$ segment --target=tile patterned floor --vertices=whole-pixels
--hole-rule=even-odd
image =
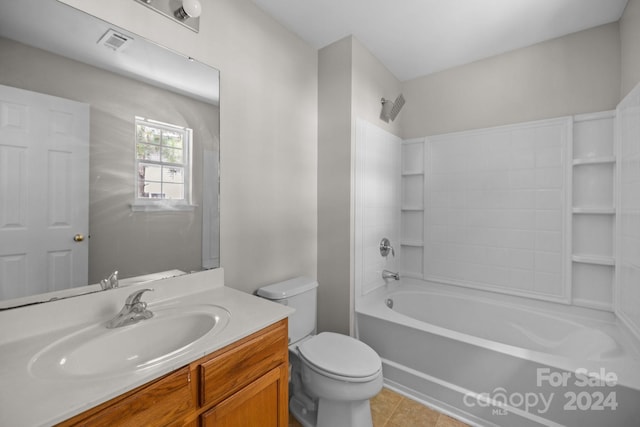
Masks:
[[[442,414],[419,403],[390,390],[384,387],[383,390],[371,400],[371,408],[374,427],[467,427],[467,425],[446,415]],[[301,425],[290,415],[289,427],[301,427]]]

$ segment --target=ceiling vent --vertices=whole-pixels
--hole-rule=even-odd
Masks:
[[[113,29],[109,29],[100,39],[97,44],[103,45],[115,51],[120,51],[124,49],[132,40],[131,38],[115,31]]]

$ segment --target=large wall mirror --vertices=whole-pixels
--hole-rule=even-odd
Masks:
[[[100,290],[99,283],[117,269],[121,285],[219,267],[219,71],[55,0],[0,0],[0,310]]]

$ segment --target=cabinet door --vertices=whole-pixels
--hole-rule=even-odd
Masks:
[[[202,415],[202,427],[284,427],[288,426],[288,413],[287,409],[288,391],[286,366],[281,366],[272,370],[220,403],[210,410]]]
[[[185,367],[145,387],[114,404],[108,403],[106,408],[87,417],[83,414],[77,417],[62,423],[58,427],[72,426],[77,427],[83,426],[92,427],[120,427],[182,426],[184,417],[196,409],[195,402],[192,396],[190,381],[190,372],[188,367]]]

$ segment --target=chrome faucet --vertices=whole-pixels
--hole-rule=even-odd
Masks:
[[[109,277],[105,279],[101,280],[100,285],[103,290],[116,288],[119,286],[118,277],[118,272],[116,269]]]
[[[389,279],[400,280],[400,276],[399,273],[395,272],[392,272],[388,270],[383,270],[382,273],[382,278],[386,280],[387,279]]]
[[[137,323],[142,320],[153,318],[153,313],[147,309],[147,303],[142,301],[141,300],[142,294],[148,291],[154,291],[150,288],[146,288],[137,291],[129,295],[126,300],[124,306],[118,314],[114,318],[107,322],[106,327],[109,329],[117,328]]]
[[[386,258],[390,252],[393,257],[395,257],[395,250],[391,244],[390,240],[386,237],[381,240],[379,248],[381,256]]]

